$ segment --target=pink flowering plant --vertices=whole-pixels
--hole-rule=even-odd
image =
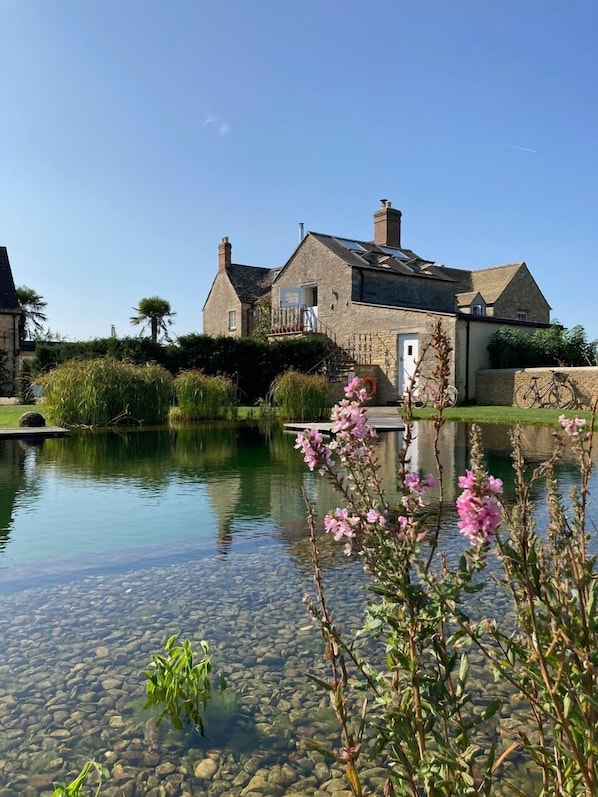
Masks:
[[[371,581],[364,625],[354,640],[343,639],[327,602],[318,559],[317,520],[311,507],[307,508],[315,567],[316,599],[306,598],[307,608],[320,625],[330,669],[330,679],[313,679],[328,690],[341,730],[341,746],[333,752],[312,741],[311,745],[342,762],[354,797],[367,795],[360,777],[360,759],[366,754],[386,767],[383,797],[438,797],[503,794],[589,797],[598,793],[598,592],[594,557],[587,552],[586,514],[591,460],[591,436],[580,419],[561,418],[553,456],[531,471],[522,457],[521,431],[513,432],[514,497],[505,502],[502,481],[486,472],[479,427],[472,427],[470,468],[460,478],[456,510],[464,547],[457,563],[451,564],[439,544],[448,521],[438,447],[443,407],[435,419],[437,474],[426,475],[411,469],[409,448],[414,426],[408,421],[398,465],[399,501],[388,501],[375,452],[375,433],[367,424],[366,394],[357,379],[346,387],[346,398],[333,409],[333,437],[328,443],[314,430],[300,434],[296,444],[310,469],[318,472],[336,488],[340,502],[323,517],[322,529],[341,544],[346,555],[360,556]],[[580,484],[566,500],[559,493],[554,464],[568,445],[579,466]],[[511,598],[512,614],[499,618],[485,616],[475,595],[490,588],[505,590]],[[437,378],[447,377],[450,344],[438,324],[423,355],[430,351],[439,359]],[[539,531],[531,493],[539,481],[547,487],[547,528]],[[501,721],[508,719],[511,705],[528,718],[519,732],[509,735]],[[497,679],[496,695],[478,694],[469,674],[474,651],[476,676],[490,686]],[[531,786],[522,786],[522,772],[527,773]]]

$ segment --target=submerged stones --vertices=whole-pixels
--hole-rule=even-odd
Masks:
[[[101,575],[73,577],[59,585],[34,585],[3,596],[0,626],[4,654],[0,662],[0,711],[3,729],[0,739],[0,796],[50,797],[53,782],[73,778],[89,758],[107,766],[112,776],[101,792],[102,797],[341,797],[351,796],[342,766],[307,748],[304,739],[312,739],[331,750],[339,748],[339,734],[327,694],[308,679],[307,672],[322,678],[329,677],[318,630],[312,627],[302,604],[303,593],[311,587],[311,574],[300,575],[293,561],[282,556],[279,546],[264,546],[253,551],[229,552],[225,560],[216,557]],[[206,714],[206,739],[191,730],[179,733],[145,712],[145,671],[153,651],[161,650],[168,635],[179,632],[197,645],[201,639],[209,640],[215,672],[222,671],[229,683],[221,701],[214,695]],[[328,569],[325,580],[340,624],[346,629],[360,626],[365,593],[361,563],[343,560],[339,566]],[[384,771],[363,757],[362,777],[371,794],[382,794]]]

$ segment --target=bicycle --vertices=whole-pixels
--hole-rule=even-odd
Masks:
[[[573,406],[575,399],[574,391],[567,382],[568,376],[550,369],[551,378],[539,384],[540,376],[530,376],[531,383],[518,387],[514,395],[514,402],[517,407],[530,409],[535,406],[568,409]]]
[[[424,384],[415,386],[411,392],[411,403],[414,408],[422,408],[430,404],[437,406],[441,404],[444,408],[455,407],[459,396],[457,388],[451,385],[446,385],[444,389],[444,395],[441,395],[440,386],[426,381]]]

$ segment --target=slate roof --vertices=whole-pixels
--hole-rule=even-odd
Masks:
[[[227,269],[227,274],[240,301],[245,304],[253,304],[269,291],[274,276],[278,273],[279,269],[270,269],[262,267],[251,266],[239,264],[231,264]]]
[[[443,268],[436,266],[434,262],[421,257],[413,251],[404,247],[399,248],[379,246],[372,242],[353,239],[346,239],[324,234],[311,232],[310,234],[350,266],[379,272],[388,271],[405,276],[446,281],[453,281]]]
[[[5,310],[20,311],[20,307],[17,296],[7,250],[5,246],[0,246],[0,310]]]

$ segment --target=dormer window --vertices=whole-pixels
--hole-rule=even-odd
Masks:
[[[486,314],[486,308],[484,305],[480,304],[476,304],[471,307],[471,313],[472,315],[481,316],[485,316]]]

